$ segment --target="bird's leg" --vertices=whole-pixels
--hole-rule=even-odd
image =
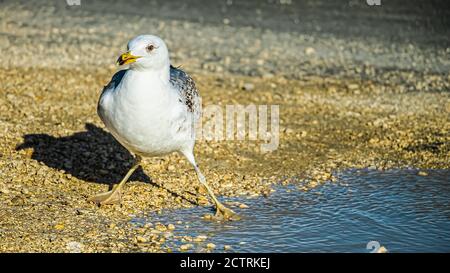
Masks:
[[[123,186],[128,180],[129,178],[133,173],[139,166],[141,162],[141,157],[138,155],[136,155],[135,158],[133,165],[119,184],[115,185],[112,190],[93,196],[89,198],[88,199],[89,202],[94,202],[101,205],[107,204],[111,204],[120,203],[121,201],[121,190]]]
[[[208,193],[215,204],[216,208],[216,212],[215,216],[223,218],[227,220],[238,220],[239,216],[233,211],[225,206],[217,199],[215,195],[211,189],[208,185],[205,178],[199,169],[198,166],[194,165],[200,183],[206,188]]]
[[[208,185],[204,176],[197,165],[192,151],[193,147],[192,148],[192,149],[180,151],[193,166],[197,174],[198,179],[201,185],[202,185],[206,188],[208,193],[215,204],[216,208],[216,217],[220,217],[227,220],[239,220],[240,218],[237,214],[230,209],[226,207],[220,202],[218,200],[211,189]]]

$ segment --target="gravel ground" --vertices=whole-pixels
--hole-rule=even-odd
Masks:
[[[449,9],[444,7],[445,1],[410,2],[407,7],[399,1],[383,3],[381,7],[370,7],[359,1],[287,1],[247,2],[225,1],[212,5],[211,1],[173,2],[129,0],[125,6],[117,1],[89,2],[81,0],[81,6],[67,6],[64,1],[0,1],[0,83],[0,252],[82,252],[140,251],[149,252],[172,251],[163,245],[166,240],[190,240],[171,236],[171,231],[178,223],[168,226],[157,223],[140,226],[129,220],[153,211],[198,205],[209,206],[205,193],[199,190],[194,173],[184,159],[176,155],[147,159],[128,184],[122,206],[98,207],[86,202],[86,198],[119,181],[131,164],[131,155],[106,132],[95,111],[99,93],[116,69],[114,62],[130,38],[140,33],[154,33],[167,40],[173,65],[180,65],[193,76],[203,97],[203,104],[280,104],[280,147],[271,153],[261,153],[258,141],[200,141],[196,148],[197,159],[215,191],[221,196],[245,196],[270,195],[274,183],[296,183],[302,191],[334,179],[332,171],[350,168],[450,168],[450,76]]]

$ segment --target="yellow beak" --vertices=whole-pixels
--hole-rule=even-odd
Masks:
[[[124,53],[118,58],[117,63],[119,65],[129,64],[134,62],[139,58],[141,58],[141,56],[135,56],[130,53],[131,52],[127,52],[125,53]]]

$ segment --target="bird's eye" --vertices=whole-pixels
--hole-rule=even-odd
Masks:
[[[155,46],[151,44],[146,47],[147,51],[149,51],[149,52],[153,50],[155,47]]]

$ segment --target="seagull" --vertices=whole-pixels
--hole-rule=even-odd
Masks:
[[[98,101],[97,112],[104,124],[117,141],[135,156],[134,163],[123,179],[111,190],[91,197],[87,200],[102,205],[120,203],[122,188],[132,174],[140,165],[143,157],[155,157],[177,152],[185,157],[195,170],[198,180],[206,189],[216,207],[216,217],[232,220],[237,215],[230,209],[226,207],[217,199],[197,164],[193,153],[195,142],[195,124],[199,121],[201,113],[200,97],[193,79],[182,70],[174,67],[170,64],[168,48],[162,39],[153,35],[141,35],[130,40],[127,46],[127,52],[122,54],[117,61],[118,65],[128,65],[128,68],[118,71],[104,88]]]

